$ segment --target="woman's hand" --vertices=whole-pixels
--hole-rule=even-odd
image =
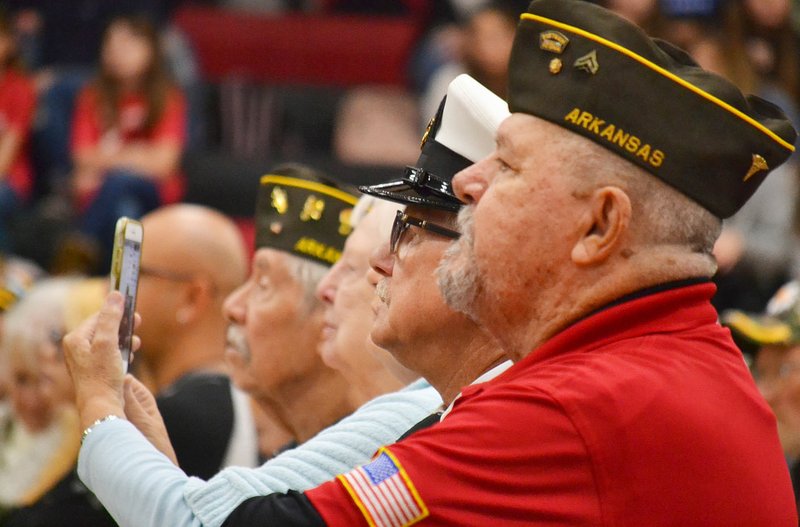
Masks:
[[[85,321],[76,329],[65,336],[63,340],[66,361],[75,390],[77,408],[80,414],[82,429],[89,427],[97,420],[110,415],[125,416],[123,408],[123,381],[124,377],[118,342],[118,332],[123,310],[123,297],[119,292],[113,291],[107,296],[104,304],[100,311]],[[134,337],[134,347],[137,347],[138,339]]]
[[[162,417],[158,410],[156,400],[150,391],[139,381],[129,374],[125,380],[124,390],[125,412],[129,421],[131,421],[148,440],[154,446],[167,457],[177,466],[178,464],[176,455],[172,446]]]

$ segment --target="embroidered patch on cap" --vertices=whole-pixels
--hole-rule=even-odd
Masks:
[[[371,527],[403,527],[411,525],[428,516],[429,512],[408,476],[396,458],[385,448],[381,448],[373,461],[338,477]]]

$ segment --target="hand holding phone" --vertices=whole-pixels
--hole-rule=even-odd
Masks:
[[[127,373],[131,358],[134,317],[136,303],[143,236],[143,228],[140,222],[122,216],[117,222],[116,227],[110,276],[112,289],[120,291],[124,298],[124,310],[119,330],[119,342],[123,371]]]

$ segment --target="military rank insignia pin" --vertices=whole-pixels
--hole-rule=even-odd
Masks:
[[[569,42],[569,38],[557,31],[551,30],[540,33],[539,42],[540,49],[550,52],[559,54],[563,53]]]
[[[599,71],[599,63],[597,59],[596,52],[597,51],[593,50],[592,51],[578,58],[574,63],[574,67],[580,70],[593,75]]]

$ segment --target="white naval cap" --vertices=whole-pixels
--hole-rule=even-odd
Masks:
[[[431,120],[422,138],[420,157],[415,165],[406,168],[402,178],[375,185],[358,187],[362,192],[400,203],[433,207],[456,212],[462,204],[452,192],[451,180],[456,173],[488,155],[494,150],[496,132],[500,123],[510,115],[506,102],[468,75],[463,73],[451,82],[435,116]]]

